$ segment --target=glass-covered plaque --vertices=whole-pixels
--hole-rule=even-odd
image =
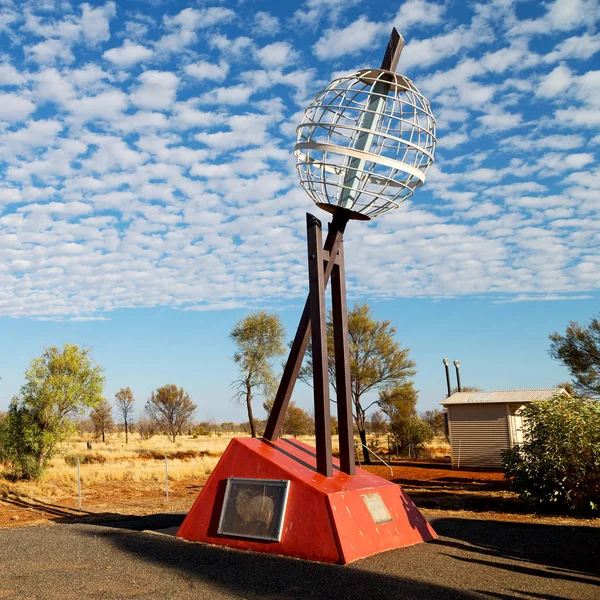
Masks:
[[[362,497],[368,510],[376,524],[383,524],[391,522],[393,520],[379,493],[372,493],[370,494],[363,494]]]
[[[218,529],[219,534],[263,540],[274,541],[280,541],[284,520],[290,480],[253,479],[247,478],[228,478]]]

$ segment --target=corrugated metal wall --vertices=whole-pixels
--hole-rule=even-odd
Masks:
[[[501,451],[510,447],[507,408],[507,404],[465,404],[448,406],[450,429],[452,464],[453,468],[458,468],[459,440],[460,442],[460,468],[479,467],[486,467],[501,468]]]

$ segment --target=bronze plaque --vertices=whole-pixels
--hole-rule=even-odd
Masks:
[[[379,493],[373,493],[369,494],[363,494],[362,497],[368,510],[376,524],[383,524],[391,522],[393,520],[388,510]]]
[[[218,534],[262,540],[273,541],[280,541],[284,520],[290,480],[280,480],[237,478],[228,478],[218,529]]]

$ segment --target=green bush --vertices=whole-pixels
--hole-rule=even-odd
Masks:
[[[7,476],[12,479],[39,479],[48,458],[41,458],[44,440],[44,432],[42,432],[32,416],[30,410],[20,404],[17,399],[12,399],[8,412],[0,424],[0,461],[5,462],[8,467]]]
[[[80,464],[103,464],[106,462],[106,458],[104,455],[97,453],[85,453],[83,454],[69,454],[64,457],[64,459],[68,466],[73,467],[77,466],[77,460],[79,457]]]
[[[506,478],[510,480],[519,495],[529,503],[536,506],[575,510],[600,510],[600,402],[566,397],[558,397],[551,400],[530,402],[523,410],[524,421],[523,444],[503,452],[503,466]]]

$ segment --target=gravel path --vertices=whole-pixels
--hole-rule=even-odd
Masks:
[[[272,556],[238,552],[185,542],[168,536],[144,532],[143,529],[167,527],[181,522],[183,515],[163,515],[134,520],[99,524],[66,524],[0,530],[0,598],[39,599],[123,599],[138,598],[183,599],[260,598],[273,600],[341,598],[345,600],[479,598],[504,598],[596,600],[600,597],[600,527],[545,525],[451,517],[434,518],[431,522],[440,536],[438,541],[380,554],[345,567],[319,564]]]

